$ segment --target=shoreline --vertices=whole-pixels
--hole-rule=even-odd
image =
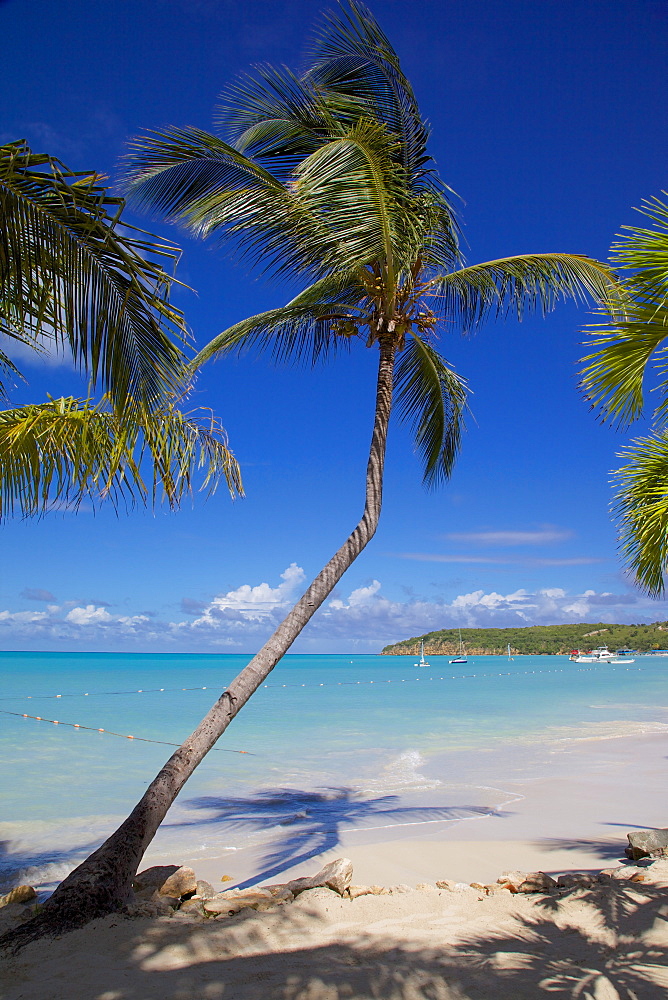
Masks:
[[[639,1000],[658,1000],[668,986],[668,927],[664,918],[668,893],[668,861],[657,862],[657,876],[640,882],[618,881],[542,895],[498,891],[488,896],[467,884],[495,882],[506,871],[562,873],[616,868],[624,858],[627,830],[668,825],[664,791],[668,734],[584,740],[555,755],[554,774],[504,783],[505,806],[492,815],[398,827],[343,829],[334,847],[280,868],[280,876],[257,877],[267,863],[267,844],[236,852],[175,854],[167,841],[146,853],[141,869],[160,864],[188,865],[217,890],[309,876],[337,857],[352,860],[354,885],[387,886],[390,893],[346,899],[323,887],[304,892],[292,902],[263,912],[249,909],[211,920],[180,911],[150,916],[109,915],[58,939],[40,939],[6,961],[0,975],[2,1000],[167,1000],[376,1000],[380,997],[462,999],[484,995],[506,1000],[535,1000],[546,988],[603,998],[621,997],[629,982]],[[273,847],[279,849],[284,828]],[[221,885],[222,874],[234,876]]]
[[[481,750],[477,770],[489,759],[489,784],[447,783],[442,781],[444,758],[451,769],[468,755],[421,759],[415,773],[420,780],[396,796],[327,798],[324,791],[296,793],[277,826],[262,808],[253,816],[251,800],[244,802],[253,824],[246,827],[247,846],[234,846],[234,817],[188,811],[178,801],[144,857],[142,868],[163,864],[184,864],[215,886],[227,875],[227,886],[248,886],[308,875],[341,855],[351,859],[361,884],[427,883],[440,879],[493,881],[504,870],[519,868],[556,874],[597,869],[623,858],[628,830],[668,826],[668,809],[665,805],[665,762],[668,757],[668,731],[645,734],[618,734],[566,740],[554,739],[537,748],[520,748],[524,773],[518,778],[512,778],[513,755]],[[50,829],[33,823],[34,837],[27,836],[28,824],[0,823],[1,838],[8,840],[6,861],[13,854],[30,858],[20,879],[49,892],[94,846],[84,817],[60,828],[58,844],[50,840]],[[103,839],[116,825],[118,817],[96,817],[96,838]],[[534,778],[526,775],[526,752],[533,753]],[[75,835],[78,844],[67,861],[68,837]],[[39,879],[39,869],[50,868],[49,879]]]
[[[493,789],[506,797],[493,813],[442,820],[428,820],[371,827],[349,825],[339,830],[336,843],[321,851],[310,850],[307,857],[292,864],[276,865],[264,879],[268,855],[280,853],[285,828],[268,844],[207,854],[191,850],[186,857],[169,857],[161,845],[147,852],[143,866],[177,862],[194,868],[200,877],[218,885],[223,875],[230,876],[228,886],[247,886],[308,875],[341,855],[352,859],[357,880],[363,884],[418,883],[450,878],[456,881],[493,880],[507,869],[541,870],[551,874],[600,869],[624,859],[627,831],[668,826],[668,808],[665,804],[666,759],[668,755],[668,734],[658,733],[649,735],[596,738],[571,745],[557,753],[556,775],[504,783],[505,787]]]

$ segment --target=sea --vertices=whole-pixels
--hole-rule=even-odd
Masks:
[[[523,784],[558,773],[574,743],[668,732],[668,657],[638,656],[632,664],[575,664],[563,656],[470,657],[466,664],[450,664],[447,657],[434,656],[421,668],[415,656],[335,655],[286,655],[186,784],[155,840],[154,863],[165,863],[187,848],[189,854],[225,857],[263,843],[283,830],[280,851],[267,847],[271,871],[335,846],[343,829],[374,837],[444,830],[450,825],[480,821],[520,797]],[[250,654],[176,654],[0,652],[0,889],[25,879],[47,891],[105,838],[128,813],[170,754],[191,732],[221,692],[251,658]]]

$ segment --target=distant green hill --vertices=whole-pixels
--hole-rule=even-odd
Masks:
[[[668,622],[657,622],[652,624],[622,625],[604,623],[574,624],[512,628],[461,628],[461,634],[466,650],[470,655],[505,654],[509,643],[513,654],[565,654],[574,649],[587,650],[597,646],[606,645],[611,649],[628,648],[641,652],[656,649],[668,649]],[[402,641],[385,647],[381,653],[391,655],[417,655],[420,651],[420,642],[424,641],[426,655],[450,655],[457,652],[459,644],[459,629],[444,629]]]

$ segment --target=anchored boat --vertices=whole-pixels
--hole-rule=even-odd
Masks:
[[[610,652],[607,646],[600,646],[588,652],[583,652],[579,650],[573,650],[570,655],[569,659],[573,662],[580,663],[599,663],[622,664],[635,662],[635,660],[619,656],[617,653]]]
[[[449,661],[450,664],[460,664],[468,662],[465,652],[461,634],[461,629],[459,629],[459,648],[457,656]]]
[[[421,641],[421,651],[420,662],[413,664],[417,667],[428,667],[431,665],[425,660],[424,653],[424,641]]]

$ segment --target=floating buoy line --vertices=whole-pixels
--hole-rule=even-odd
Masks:
[[[305,688],[316,688],[336,686],[350,686],[392,683],[409,683],[421,681],[440,681],[500,677],[513,677],[563,673],[592,672],[604,669],[608,671],[619,669],[608,664],[579,668],[575,671],[562,668],[499,672],[423,677],[418,676],[398,679],[387,679],[355,680],[332,682],[301,683],[297,682],[261,685],[262,689]],[[89,692],[42,695],[21,695],[0,697],[0,701],[16,701],[24,698],[30,700],[44,700],[79,697],[93,697],[161,693],[205,691],[211,688],[208,686],[137,689],[118,691]],[[644,667],[624,667],[625,672],[643,671]]]
[[[303,688],[317,688],[337,686],[379,685],[393,683],[398,684],[424,681],[429,682],[485,678],[531,676],[545,674],[594,672],[601,669],[614,670],[618,668],[605,664],[572,670],[561,668],[468,674],[425,677],[420,676],[397,679],[343,681],[335,682],[262,684],[262,689]],[[186,692],[209,690],[207,686],[195,686],[197,687],[137,689],[123,691],[71,693],[46,695],[3,696],[0,700],[18,700],[22,698],[33,700],[42,699],[46,700],[66,698],[158,693],[179,691]],[[102,733],[106,735],[137,741],[177,747],[181,744],[138,736],[118,733],[101,727],[86,726],[81,724],[46,718],[34,715],[6,710],[0,710],[0,714],[29,719],[54,725],[60,725],[79,730]],[[249,751],[214,747],[217,751],[237,754],[256,755]],[[643,667],[625,667],[625,671],[643,671]]]
[[[182,744],[131,735],[122,734],[102,728],[87,726],[80,724],[50,719],[24,713],[13,712],[0,709],[0,713],[47,723],[55,725],[61,725],[72,728],[92,732],[104,733],[106,735],[118,737],[130,740],[164,745],[178,747]],[[225,752],[239,754],[256,755],[248,751],[214,747],[213,749]]]
[[[323,682],[311,684],[305,683],[263,684],[262,688],[294,688],[344,686],[371,684],[397,683],[409,683],[424,680],[429,682],[481,678],[508,677],[555,673],[591,672],[602,669],[604,665],[595,667],[580,668],[576,671],[568,671],[563,668],[558,668],[543,670],[535,670],[482,673],[433,677],[428,678],[419,676],[394,680],[390,679],[355,681]],[[642,671],[642,667],[625,668],[627,672],[631,670]],[[605,665],[607,669],[615,669]]]

